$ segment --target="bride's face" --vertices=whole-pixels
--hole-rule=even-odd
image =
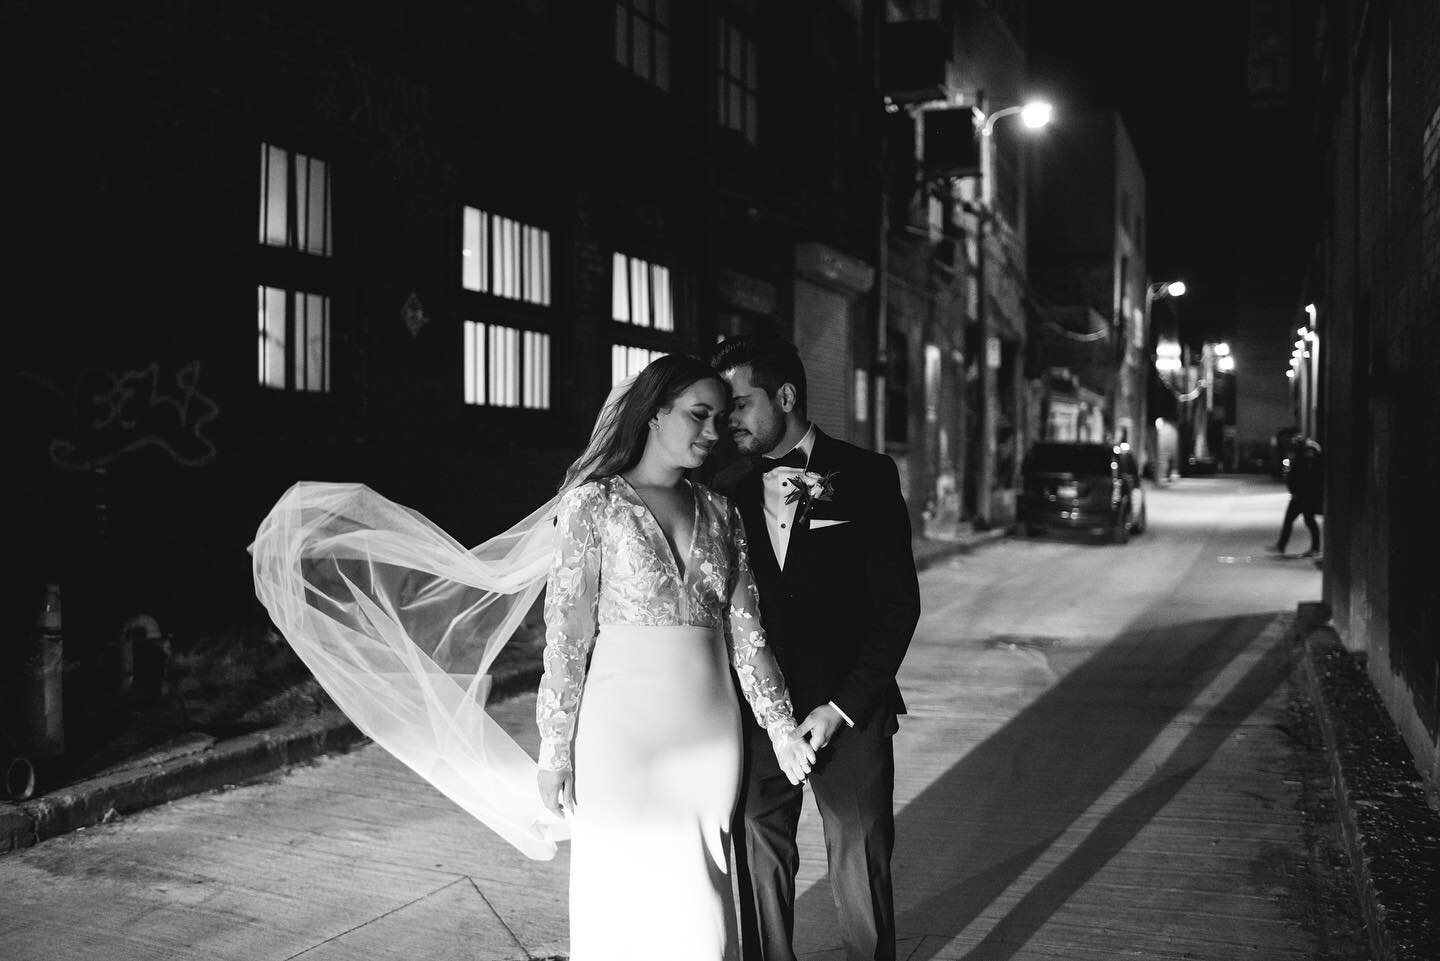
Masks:
[[[646,454],[656,456],[667,466],[694,469],[702,464],[719,438],[719,418],[724,417],[728,404],[728,391],[719,379],[706,379],[693,384],[678,396],[670,407],[661,409],[655,416],[655,425]]]

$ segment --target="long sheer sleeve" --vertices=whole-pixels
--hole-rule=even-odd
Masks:
[[[743,693],[760,725],[765,728],[774,743],[793,734],[797,729],[792,705],[784,679],[773,653],[766,645],[766,636],[760,620],[759,593],[750,566],[747,540],[742,519],[732,504],[729,510],[729,526],[731,537],[731,554],[729,596],[724,622],[727,647]]]
[[[544,671],[537,691],[536,715],[541,741],[538,763],[542,770],[563,771],[572,769],[571,749],[577,711],[584,683],[587,660],[596,636],[601,554],[598,516],[604,501],[604,491],[596,484],[587,484],[566,494],[559,503],[557,523],[559,542],[547,582],[544,616],[547,634],[543,656]]]

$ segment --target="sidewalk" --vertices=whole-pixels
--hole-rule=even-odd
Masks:
[[[295,715],[268,729],[220,740],[203,731],[195,731],[140,752],[86,778],[18,803],[0,801],[0,855],[73,831],[196,793],[229,786],[292,765],[368,742],[333,705],[316,710],[310,706],[329,702],[310,682],[304,683],[304,695],[287,699],[297,706]],[[541,669],[538,658],[507,649],[495,666],[492,702],[535,688]],[[913,543],[917,566],[921,570],[1004,537],[1005,531],[967,532],[947,540],[916,537]]]

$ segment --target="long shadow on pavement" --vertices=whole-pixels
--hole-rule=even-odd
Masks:
[[[897,847],[893,861],[897,884],[897,927],[903,942],[927,936],[910,961],[925,961],[978,917],[998,897],[1135,762],[1161,732],[1273,619],[1267,615],[1160,625],[1122,635],[1075,668],[907,804],[897,819]],[[1031,890],[971,954],[975,959],[1007,959],[1173,797],[1182,784],[1266,698],[1283,677],[1286,645],[1279,641],[1187,736],[1168,762],[1111,813],[1075,852]],[[823,881],[803,892],[797,905],[797,917],[829,916],[829,884]],[[906,904],[906,869],[923,874],[930,895],[918,903]]]

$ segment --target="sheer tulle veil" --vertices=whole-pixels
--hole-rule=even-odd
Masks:
[[[510,529],[469,550],[419,513],[386,499],[363,484],[300,482],[291,487],[263,520],[250,547],[257,594],[277,627],[334,701],[361,731],[529,857],[548,860],[568,833],[567,824],[546,812],[539,800],[535,760],[484,712],[491,666],[543,589],[557,539],[553,522],[560,496],[589,477],[614,429],[621,402],[634,380],[629,378],[610,391],[583,454],[570,466],[560,492]]]

